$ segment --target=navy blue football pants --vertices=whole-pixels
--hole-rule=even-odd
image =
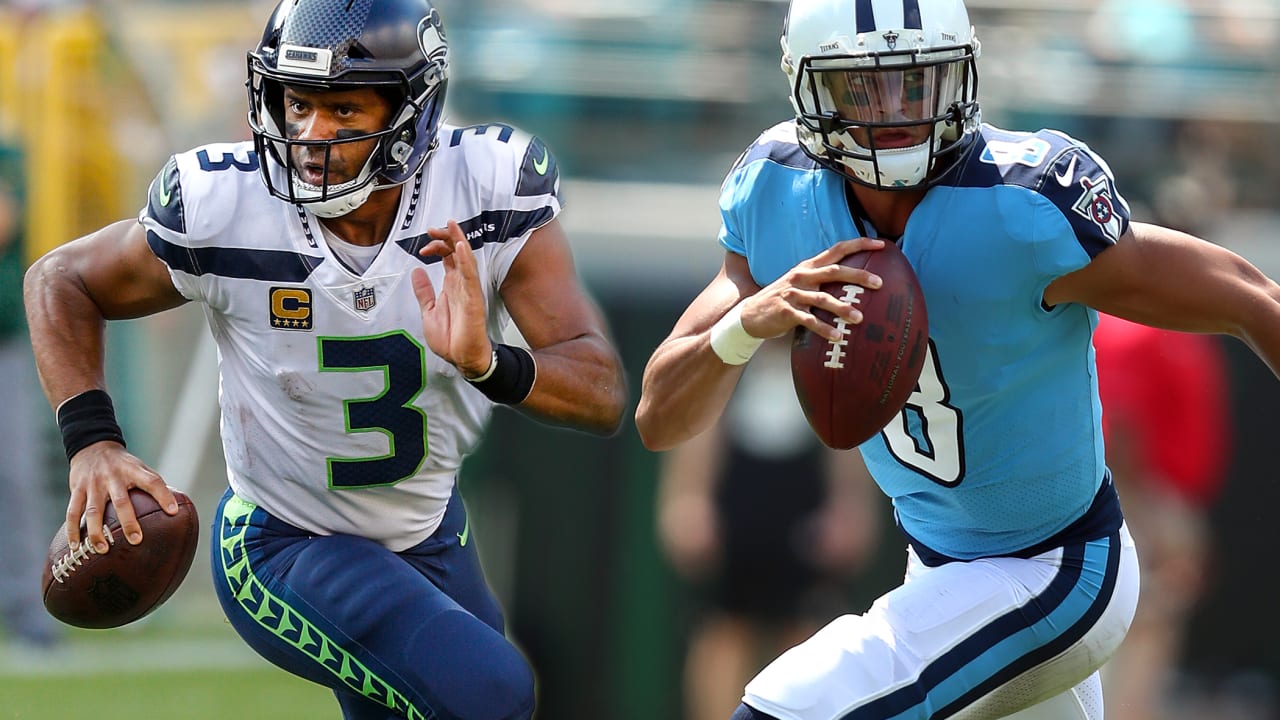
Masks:
[[[287,671],[333,689],[346,720],[510,720],[530,718],[534,704],[533,676],[527,661],[504,636],[502,612],[484,580],[473,541],[467,541],[465,509],[456,488],[441,525],[430,538],[399,554],[367,539],[341,535],[315,536],[284,522],[228,491],[221,500],[212,526],[211,559],[216,592],[225,614],[241,637],[264,658]]]

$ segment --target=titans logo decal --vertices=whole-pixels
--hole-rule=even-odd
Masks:
[[[1121,217],[1116,213],[1114,194],[1109,180],[1104,174],[1095,179],[1084,177],[1080,178],[1080,185],[1084,188],[1084,192],[1071,207],[1074,212],[1097,225],[1107,237],[1114,241],[1120,237]]]

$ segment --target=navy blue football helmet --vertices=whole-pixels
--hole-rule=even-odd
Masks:
[[[415,175],[435,147],[448,79],[448,45],[440,16],[429,0],[284,0],[276,8],[256,49],[248,53],[249,120],[264,179],[272,194],[290,202],[304,204],[320,217],[337,217],[360,207],[374,190],[402,184]],[[283,89],[285,85],[314,90],[347,90],[371,86],[393,100],[390,126],[374,133],[325,140],[292,140],[284,131]],[[378,143],[361,172],[351,180],[337,184],[312,185],[303,181],[296,172],[290,151],[297,146],[322,146],[327,167],[330,149],[336,144],[373,140]]]

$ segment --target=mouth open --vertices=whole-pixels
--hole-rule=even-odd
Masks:
[[[296,171],[300,180],[306,184],[319,187],[323,185],[325,181],[324,165],[317,163],[303,163]]]
[[[878,149],[897,149],[909,147],[920,144],[922,140],[916,138],[914,133],[904,129],[884,129],[875,131],[873,135],[874,146]]]

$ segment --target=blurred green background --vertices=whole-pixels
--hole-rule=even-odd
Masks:
[[[626,363],[634,408],[644,363],[684,306],[719,267],[717,185],[739,152],[764,128],[791,115],[777,47],[786,3],[775,0],[440,0],[455,58],[446,112],[453,123],[504,121],[541,136],[558,156],[564,180],[565,221],[584,279],[605,310]],[[1137,218],[1179,224],[1242,253],[1274,277],[1280,277],[1280,122],[1280,4],[1273,0],[1220,2],[971,0],[969,7],[984,48],[979,68],[984,119],[1005,127],[1055,127],[1085,139],[1109,161]],[[609,441],[540,426],[500,408],[484,443],[464,468],[462,485],[488,575],[507,610],[510,632],[538,671],[540,720],[680,718],[681,654],[698,599],[668,568],[655,544],[653,507],[658,456],[643,449],[630,421]],[[0,6],[0,141],[25,150],[29,255],[138,211],[147,183],[170,154],[207,141],[245,139],[244,53],[258,37],[271,5],[261,2],[27,2]],[[0,639],[0,718],[337,718],[329,692],[276,671],[243,647],[222,619],[209,586],[206,536],[188,581],[165,607],[137,626],[108,632],[73,631],[59,648],[42,652]],[[1237,449],[1225,491],[1212,513],[1216,550],[1212,588],[1196,612],[1177,688],[1189,717],[1279,718],[1280,626],[1273,605],[1280,584],[1261,559],[1280,544],[1274,441],[1280,386],[1246,348],[1230,342]],[[225,482],[216,432],[216,381],[202,312],[195,307],[115,325],[109,330],[109,379],[131,447],[211,515]],[[875,565],[847,589],[849,609],[857,611],[901,578],[903,550],[888,521]],[[49,451],[50,537],[59,522],[66,479],[54,440]]]

